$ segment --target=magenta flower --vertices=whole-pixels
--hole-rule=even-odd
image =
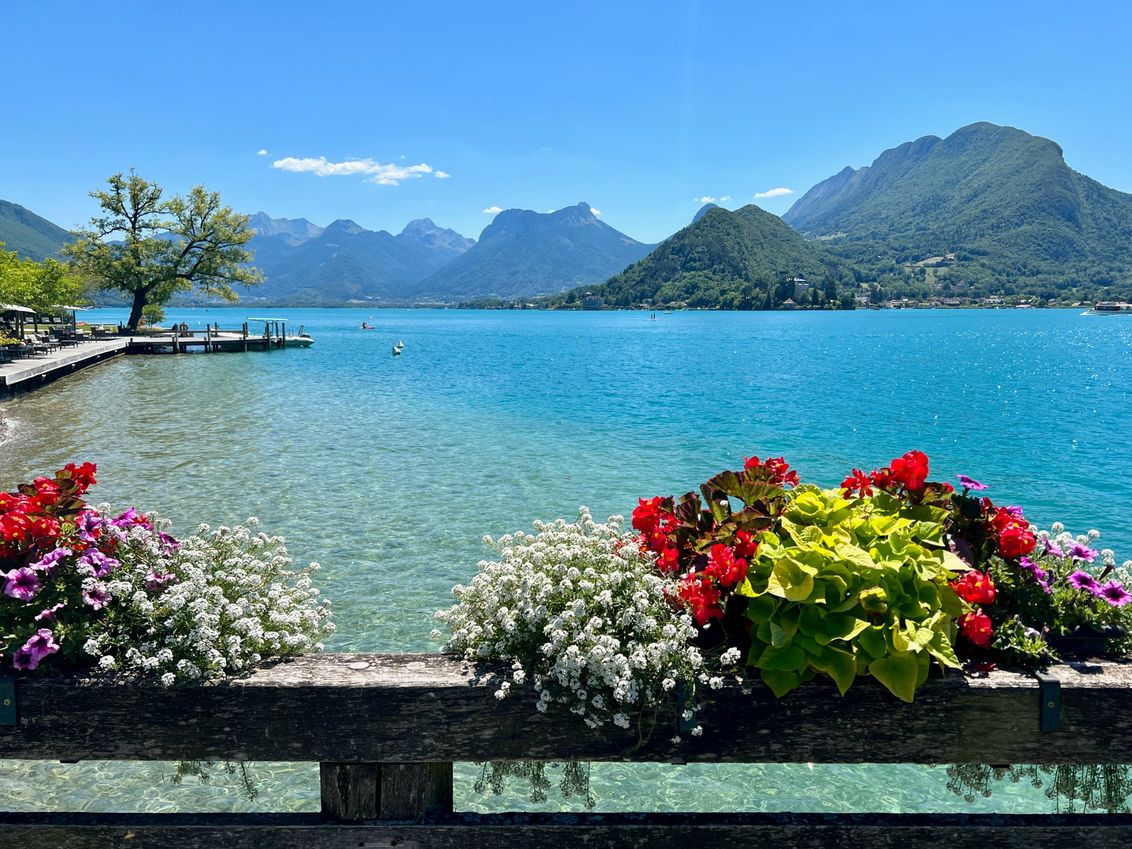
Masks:
[[[1060,559],[1065,559],[1065,552],[1058,546],[1047,538],[1043,540],[1044,546],[1044,555],[1051,555]]]
[[[1019,561],[1019,564],[1023,570],[1030,574],[1033,580],[1043,588],[1047,594],[1052,592],[1049,582],[1049,572],[1035,563],[1027,556],[1022,556]]]
[[[1117,581],[1113,580],[1101,587],[1100,591],[1098,595],[1103,598],[1112,606],[1121,607],[1132,601],[1132,593],[1129,593],[1122,584]]]
[[[1085,590],[1097,596],[1101,591],[1101,586],[1092,574],[1082,570],[1077,570],[1069,575],[1067,579],[1068,584],[1075,588]]]
[[[54,640],[53,633],[48,629],[44,628],[38,630],[24,645],[13,654],[12,662],[15,669],[21,669],[34,670],[44,658],[59,651],[59,646]]]
[[[154,591],[162,589],[166,584],[177,580],[177,575],[170,573],[162,573],[150,568],[145,577],[144,585],[147,590]]]
[[[61,547],[53,550],[39,560],[30,564],[30,568],[37,571],[41,571],[51,575],[54,571],[59,561],[74,554],[72,549]]]
[[[173,537],[163,532],[159,532],[158,536],[160,540],[169,552],[177,550],[180,546],[180,542]]]
[[[44,610],[34,617],[35,621],[54,621],[58,612],[66,607],[66,602],[59,602],[53,606]]]
[[[98,549],[92,548],[83,553],[79,562],[80,566],[88,567],[85,571],[97,578],[103,578],[109,575],[120,565],[118,560],[108,557]]]
[[[37,595],[42,586],[39,575],[33,568],[21,567],[2,574],[6,581],[3,588],[4,594],[21,601],[29,601]]]
[[[106,520],[95,511],[87,509],[78,515],[76,524],[80,540],[86,543],[92,543],[96,541],[98,535],[106,524]]]
[[[973,491],[982,491],[988,489],[988,486],[964,474],[959,474],[957,477],[961,484],[967,489]]]
[[[1094,562],[1098,554],[1098,552],[1076,542],[1068,551],[1068,556],[1077,560],[1090,563]]]
[[[137,512],[134,507],[131,507],[109,522],[112,526],[120,528],[127,528],[136,525],[142,527],[147,530],[152,530],[152,525],[144,515]]]
[[[111,601],[111,597],[104,584],[99,583],[95,583],[89,588],[84,590],[82,594],[83,602],[95,610],[100,610],[104,607]]]

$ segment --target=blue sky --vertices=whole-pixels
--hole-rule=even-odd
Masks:
[[[337,217],[396,232],[419,216],[477,237],[497,206],[547,210],[587,201],[612,225],[643,241],[658,241],[688,222],[705,196],[735,208],[777,188],[794,191],[756,201],[777,214],[812,185],[846,166],[867,164],[884,149],[926,134],[944,135],[979,119],[1010,125],[1059,141],[1071,166],[1119,190],[1132,191],[1132,6],[1110,2],[695,2],[447,3],[309,2],[86,3],[5,3],[0,71],[6,84],[0,143],[0,194],[68,228],[80,225],[96,211],[87,194],[113,172],[131,167],[175,193],[203,183],[236,209],[328,223]]]

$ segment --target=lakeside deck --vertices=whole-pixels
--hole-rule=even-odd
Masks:
[[[131,340],[125,337],[99,340],[85,341],[75,346],[62,348],[41,355],[0,364],[0,396],[31,390],[62,376],[117,356],[126,350]]]

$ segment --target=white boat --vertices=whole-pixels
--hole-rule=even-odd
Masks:
[[[1106,301],[1093,304],[1093,308],[1086,313],[1092,315],[1103,315],[1132,314],[1132,303]]]

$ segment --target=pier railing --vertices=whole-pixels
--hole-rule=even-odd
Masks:
[[[490,760],[689,762],[1132,764],[1132,665],[1112,662],[1060,665],[1041,678],[1003,670],[979,675],[952,674],[928,682],[911,705],[899,703],[880,687],[861,681],[842,699],[831,686],[806,685],[780,701],[759,686],[748,696],[731,687],[718,692],[700,718],[704,735],[673,741],[671,729],[659,728],[645,740],[619,729],[588,730],[571,714],[538,713],[521,692],[499,703],[492,672],[440,655],[329,654],[298,657],[222,683],[165,689],[151,682],[124,683],[64,676],[20,679],[0,700],[0,725],[0,758],[65,760],[250,760],[320,762],[321,814],[168,814],[0,813],[0,846],[27,849],[214,847],[220,849],[399,847],[533,847],[620,846],[645,847],[949,847],[1112,847],[1132,845],[1132,815],[1092,814],[473,814],[452,812],[452,763]]]

